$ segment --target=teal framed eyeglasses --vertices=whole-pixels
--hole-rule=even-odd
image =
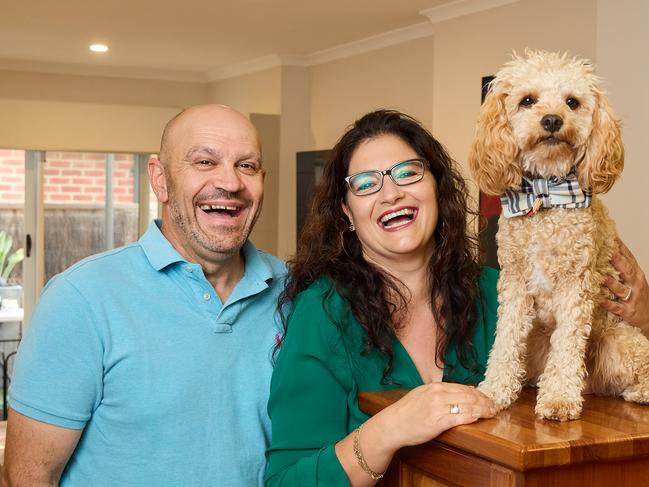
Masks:
[[[375,170],[359,172],[346,177],[345,180],[351,192],[357,196],[366,196],[380,191],[383,185],[384,176],[388,175],[397,186],[404,186],[418,182],[423,178],[427,161],[423,159],[411,159],[404,161],[398,162],[388,169],[384,170]]]

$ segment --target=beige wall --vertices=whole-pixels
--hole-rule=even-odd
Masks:
[[[280,66],[259,72],[209,83],[209,95],[211,102],[225,104],[230,106],[248,115],[252,113],[281,114],[281,87],[282,79]]]
[[[65,102],[164,107],[184,107],[207,102],[209,98],[209,86],[205,83],[183,82],[86,76],[43,73],[34,73],[5,70],[0,70],[0,98]]]
[[[645,272],[649,275],[649,236],[647,212],[647,185],[649,181],[649,152],[646,141],[649,134],[649,67],[647,51],[649,44],[649,30],[646,25],[649,20],[649,0],[598,0],[597,53],[598,72],[604,78],[610,100],[623,125],[623,135],[626,151],[625,169],[621,181],[603,198],[617,223],[619,234],[635,254]]]
[[[211,83],[184,82],[113,78],[0,70],[0,147],[12,148],[115,151],[157,151],[161,132],[166,121],[181,109],[192,105],[211,102],[227,104],[249,115],[253,113],[280,114],[281,68],[277,67],[257,73]]]
[[[5,99],[0,99],[0,148],[48,150],[125,152],[157,152],[161,133],[166,121],[179,111],[179,108],[146,107],[136,106]]]
[[[254,227],[251,238],[256,247],[272,254],[277,255],[278,233],[278,209],[280,176],[279,172],[280,136],[280,115],[258,114],[252,113],[250,117],[258,132],[262,148],[263,165],[265,170],[264,191],[264,201],[261,214]]]
[[[348,58],[317,65],[311,68],[312,88],[311,111],[311,121],[316,149],[327,149],[332,147],[348,125],[367,112],[380,108],[391,108],[401,110],[417,118],[429,128],[431,124],[433,105],[433,37],[426,37]]]
[[[167,120],[184,107],[207,102],[210,96],[207,83],[197,83],[114,78],[40,73],[29,73],[5,70],[0,72],[0,148],[82,151],[130,152],[157,152],[162,129]]]
[[[314,145],[310,122],[311,118],[310,102],[312,98],[311,89],[311,73],[308,68],[300,67],[282,67],[281,112],[280,139],[280,173],[279,190],[280,198],[278,202],[278,256],[285,259],[294,253],[296,240],[296,152],[301,151],[312,150]]]

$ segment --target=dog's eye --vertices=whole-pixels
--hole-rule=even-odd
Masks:
[[[566,99],[566,104],[573,110],[577,109],[580,105],[579,101],[576,99],[572,97],[570,97]]]
[[[535,104],[536,102],[535,98],[531,96],[526,96],[520,101],[519,106],[524,107],[529,107]]]

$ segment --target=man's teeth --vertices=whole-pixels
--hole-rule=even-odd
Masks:
[[[222,210],[233,211],[237,211],[239,208],[235,206],[217,205],[212,205],[204,204],[199,206],[200,209],[205,211],[212,210]]]
[[[404,209],[389,213],[383,216],[380,220],[383,225],[387,225],[387,222],[392,219],[397,217],[404,216],[410,216],[414,215],[415,211],[412,209],[408,208],[404,208]]]

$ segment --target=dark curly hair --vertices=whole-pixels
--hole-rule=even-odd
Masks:
[[[433,240],[435,248],[428,266],[431,303],[439,303],[431,309],[438,325],[436,359],[444,358],[449,345],[456,345],[459,363],[469,370],[477,371],[475,350],[471,340],[477,320],[478,277],[480,269],[476,259],[476,240],[467,234],[467,191],[465,183],[443,146],[415,119],[398,111],[380,110],[367,114],[355,122],[337,143],[325,167],[304,227],[298,241],[296,254],[288,263],[289,270],[285,288],[278,301],[285,334],[288,330],[288,319],[282,311],[298,294],[320,278],[327,278],[338,293],[346,299],[354,316],[366,332],[363,354],[375,348],[387,357],[382,379],[387,380],[393,361],[392,343],[399,320],[393,319],[398,311],[406,308],[410,295],[405,285],[384,270],[364,260],[361,245],[355,233],[347,230],[349,223],[341,208],[348,190],[344,179],[348,174],[350,159],[359,145],[364,141],[388,134],[397,136],[407,143],[421,158],[426,160],[437,184],[438,218]]]

